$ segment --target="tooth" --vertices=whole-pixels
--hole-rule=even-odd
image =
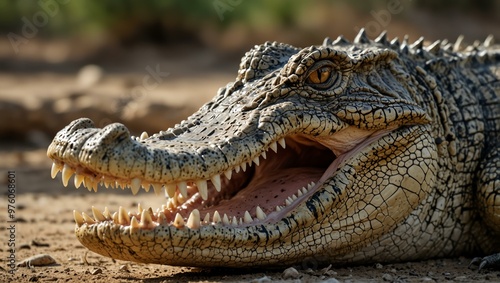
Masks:
[[[95,220],[100,221],[105,221],[106,219],[106,218],[99,209],[98,209],[93,206],[92,205],[92,209],[93,215]]]
[[[114,212],[112,216],[113,222],[116,224],[120,224],[119,219],[118,212]]]
[[[188,184],[184,181],[177,183],[177,186],[182,196],[186,199],[188,198],[187,185]]]
[[[215,211],[213,216],[212,221],[215,223],[219,223],[221,222],[221,218],[219,212],[217,211]]]
[[[166,221],[166,217],[164,213],[163,212],[159,212],[158,214],[158,218],[157,222],[161,225],[166,223],[167,219]]]
[[[161,194],[162,188],[163,185],[159,183],[153,183],[152,185],[156,196],[159,196]]]
[[[268,158],[267,157],[267,155],[265,151],[261,153],[261,157],[264,159]]]
[[[167,204],[167,209],[171,210],[175,209],[176,206],[174,205],[173,200],[173,199],[168,199]]]
[[[176,184],[166,184],[165,186],[166,192],[169,198],[173,198],[175,195],[176,190],[177,186]]]
[[[254,158],[253,161],[258,167],[260,164],[259,157],[258,156]]]
[[[174,220],[173,225],[174,226],[177,228],[181,228],[185,226],[185,223],[183,217],[178,213],[177,213]]]
[[[302,196],[303,194],[301,189],[298,189],[297,194],[298,197]]]
[[[286,143],[284,138],[281,138],[278,142],[281,146],[281,148],[282,146],[284,150],[286,147]]]
[[[93,189],[95,193],[96,192],[98,191],[98,184],[95,180],[93,183],[92,181],[92,191]]]
[[[243,172],[247,171],[246,170],[246,164],[244,161],[240,166]]]
[[[82,174],[77,174],[79,173],[75,174],[74,179],[74,184],[76,188],[79,188],[80,186],[83,182],[85,178],[86,177]]]
[[[212,183],[214,186],[217,192],[220,192],[221,190],[221,184],[220,175],[216,174],[218,175],[214,175],[211,179]]]
[[[259,206],[257,206],[256,209],[256,217],[260,220],[264,220],[267,216]]]
[[[232,174],[232,169],[228,169],[228,170],[224,172],[225,177],[229,180],[231,180]]]
[[[237,226],[238,224],[238,223],[237,219],[234,215],[231,223],[233,226]]]
[[[51,170],[51,176],[53,180],[57,175],[60,170],[61,172],[61,166],[57,164],[55,163],[57,162],[53,162]]]
[[[73,211],[74,219],[78,227],[82,226],[84,223],[85,222],[83,217],[82,216],[78,211],[75,210]]]
[[[66,187],[70,178],[73,174],[75,172],[69,165],[65,164],[62,170],[62,181],[64,186]]]
[[[141,214],[142,213],[144,209],[142,207],[140,203],[137,204],[138,214]]]
[[[304,194],[305,194],[309,191],[304,187],[301,189],[303,195]]]
[[[103,213],[103,214],[106,218],[107,219],[111,219],[112,217],[110,213],[108,208],[106,207],[105,206]]]
[[[141,219],[140,223],[141,227],[145,228],[149,228],[153,223],[153,221],[151,217],[150,211],[148,210],[143,210],[141,214]]]
[[[238,165],[236,165],[234,169],[235,172],[238,173],[239,173],[240,169],[240,166]]]
[[[308,186],[308,190],[314,187],[315,186],[315,182],[311,182]]]
[[[248,211],[245,211],[244,216],[244,222],[247,223],[251,223],[253,220],[251,216]]]
[[[198,180],[200,181],[196,181],[196,185],[201,196],[203,200],[207,200],[208,198],[207,182],[204,180]]]
[[[298,198],[294,193],[291,197],[291,198],[293,201],[297,199]]]
[[[277,144],[278,143],[274,142],[270,144],[270,148],[276,153],[277,153]]]
[[[149,192],[150,188],[150,184],[146,182],[142,182],[141,185],[145,192]]]
[[[138,193],[141,186],[141,180],[139,178],[135,178],[131,180],[130,187],[133,195],[136,195]]]
[[[277,205],[276,210],[277,212],[281,211],[283,208],[284,207],[278,206]]]
[[[137,217],[133,216],[131,218],[130,225],[131,231],[132,229],[135,230],[140,228],[140,227],[139,223],[136,218]]]
[[[198,229],[200,226],[200,214],[198,210],[199,209],[194,209],[190,214],[187,221],[186,226],[190,228],[191,229]]]
[[[203,220],[203,223],[209,223],[210,221],[210,213],[206,213]]]
[[[95,224],[95,222],[93,218],[92,218],[84,212],[82,212],[82,216],[85,222],[89,224]]]
[[[253,165],[253,161],[248,161],[247,163],[248,167],[251,167]]]
[[[119,224],[126,225],[128,225],[130,221],[130,216],[129,218],[128,214],[125,209],[121,206],[120,205],[119,210],[118,218]]]
[[[223,224],[228,225],[230,224],[229,221],[227,214],[224,214],[223,218],[222,219]]]
[[[292,202],[293,204],[293,200],[289,197],[285,200],[285,203],[287,206],[291,204]]]
[[[144,131],[140,136],[140,140],[144,140],[148,138],[149,137],[148,133]]]

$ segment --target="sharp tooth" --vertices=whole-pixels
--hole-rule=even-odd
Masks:
[[[284,150],[286,147],[286,143],[284,138],[281,138],[278,142],[281,146]]]
[[[162,188],[163,185],[159,183],[153,183],[152,185],[156,196],[159,196],[161,194]]]
[[[248,161],[247,163],[248,167],[251,167],[253,165],[253,161]]]
[[[253,161],[258,167],[260,164],[259,157],[258,156],[254,158]]]
[[[53,180],[57,175],[60,170],[61,172],[61,166],[57,164],[55,163],[57,162],[53,162],[51,170],[51,176]]]
[[[152,221],[151,215],[149,210],[143,210],[141,214],[141,217],[140,226],[144,228],[150,228],[153,223],[153,219]]]
[[[297,194],[298,197],[302,196],[303,194],[301,189],[298,189]]]
[[[261,153],[261,157],[264,159],[268,158],[267,157],[267,155],[265,151]]]
[[[139,222],[137,220],[135,216],[133,216],[131,217],[130,226],[131,230],[136,230],[140,228]]]
[[[181,228],[185,226],[185,223],[183,217],[178,213],[177,213],[174,220],[173,225],[174,226],[177,228]]]
[[[293,200],[289,197],[285,200],[285,203],[287,206],[291,204],[292,202],[293,204]]]
[[[190,228],[191,229],[198,229],[200,226],[200,214],[198,210],[199,209],[194,209],[190,214],[187,221],[186,226]]]
[[[314,187],[315,186],[315,182],[311,182],[308,186],[308,190]]]
[[[301,190],[302,194],[306,194],[308,191],[304,186]]]
[[[95,220],[100,221],[105,221],[106,219],[106,218],[99,209],[98,209],[93,206],[92,207],[92,212]]]
[[[234,226],[237,226],[238,224],[237,218],[234,216],[233,216],[231,224]]]
[[[228,169],[228,170],[224,172],[225,177],[229,180],[231,180],[232,174],[232,169]]]
[[[267,216],[259,206],[257,206],[256,209],[256,217],[260,220],[264,220]]]
[[[126,225],[128,225],[130,221],[130,218],[128,214],[125,209],[121,206],[119,207],[119,211],[118,218],[119,224]]]
[[[98,191],[98,183],[99,182],[95,181],[93,182],[92,183],[92,191],[93,189],[95,193],[96,192]]]
[[[83,184],[85,188],[87,188],[90,192],[92,189],[92,181],[90,177],[86,176],[84,176]]]
[[[108,208],[106,207],[105,206],[103,213],[103,214],[106,218],[107,219],[111,219],[112,217],[110,213]]]
[[[222,219],[223,224],[228,225],[230,224],[229,221],[227,214],[224,214],[223,218]]]
[[[175,195],[176,190],[177,186],[176,184],[166,184],[165,187],[166,193],[169,198],[173,198]]]
[[[158,218],[157,222],[161,225],[166,223],[167,219],[166,221],[166,217],[164,213],[163,212],[159,212],[158,214]]]
[[[85,222],[83,217],[82,216],[78,211],[75,210],[73,211],[74,219],[78,227],[82,226],[84,223]]]
[[[277,206],[276,209],[277,213],[278,212],[282,210],[282,207],[281,206]]]
[[[212,221],[215,223],[219,223],[221,222],[221,218],[219,212],[217,211],[215,211],[213,216]]]
[[[83,182],[85,178],[86,177],[82,174],[77,174],[79,173],[75,174],[74,179],[74,186],[77,188],[81,187],[80,186]]]
[[[244,161],[240,166],[243,172],[247,171],[246,170],[246,164]]]
[[[204,180],[198,180],[200,181],[196,181],[196,185],[201,196],[203,200],[207,200],[208,199],[208,195],[207,182]]]
[[[188,198],[187,186],[187,182],[183,181],[177,184],[177,186],[182,196],[186,199]]]
[[[167,204],[167,209],[171,210],[175,209],[176,206],[174,205],[173,200],[173,199],[168,199]]]
[[[277,153],[277,144],[278,143],[274,142],[270,144],[270,148],[276,153]]]
[[[65,164],[62,170],[62,181],[64,186],[66,187],[70,178],[73,174],[75,172],[69,165]]]
[[[203,223],[209,223],[210,221],[210,213],[206,213],[203,220]]]
[[[116,224],[120,224],[119,219],[118,212],[114,212],[112,216],[113,222]]]
[[[139,178],[135,178],[131,180],[130,187],[133,194],[134,195],[136,195],[138,193],[141,186],[141,180]]]
[[[214,186],[217,192],[220,192],[221,190],[221,184],[220,175],[216,174],[218,175],[214,175],[211,179],[212,183]]]
[[[84,212],[82,212],[82,216],[84,220],[87,224],[95,224],[95,222],[93,218],[88,215]]]
[[[140,136],[140,140],[144,140],[148,138],[149,137],[148,133],[144,131]]]
[[[138,214],[141,214],[142,213],[144,209],[142,207],[140,203],[137,204]]]
[[[150,188],[150,184],[146,182],[142,182],[141,185],[145,192],[149,192]]]
[[[293,201],[297,199],[298,198],[294,193],[291,197],[291,198]]]
[[[244,216],[243,222],[244,221],[246,223],[251,223],[253,220],[251,216],[248,211],[245,211]]]
[[[239,173],[240,169],[240,166],[238,165],[236,165],[234,169],[235,172],[238,173]]]

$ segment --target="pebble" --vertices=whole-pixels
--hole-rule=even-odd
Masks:
[[[47,254],[39,254],[25,259],[17,264],[18,267],[22,267],[41,266],[45,266],[55,264],[56,262],[54,258]]]
[[[296,279],[300,277],[300,273],[293,267],[289,267],[283,271],[282,278],[286,280],[289,279]]]

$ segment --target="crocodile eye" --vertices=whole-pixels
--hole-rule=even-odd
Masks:
[[[317,63],[308,73],[306,83],[312,87],[319,89],[326,89],[331,87],[335,83],[336,83],[340,76],[333,66],[333,63],[329,61],[323,61]]]

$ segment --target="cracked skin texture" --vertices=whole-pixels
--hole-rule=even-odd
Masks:
[[[187,266],[226,267],[249,267],[299,264],[305,262],[344,264],[405,261],[466,254],[488,255],[500,251],[500,141],[500,50],[489,37],[483,44],[463,47],[439,41],[424,47],[423,38],[410,45],[405,41],[388,41],[384,33],[370,41],[362,30],[352,43],[341,37],[334,41],[326,39],[322,45],[299,48],[279,43],[266,43],[249,50],[242,59],[236,80],[219,90],[215,98],[180,124],[150,136],[132,137],[124,125],[115,123],[98,130],[88,118],[75,120],[57,134],[48,150],[48,156],[54,160],[52,176],[62,171],[64,185],[74,173],[75,185],[97,190],[99,184],[106,187],[128,187],[135,194],[140,188],[168,196],[164,207],[112,212],[93,208],[93,216],[75,211],[76,235],[81,243],[94,252],[117,259],[139,262]],[[493,266],[498,260],[498,254],[475,260],[483,267]]]

